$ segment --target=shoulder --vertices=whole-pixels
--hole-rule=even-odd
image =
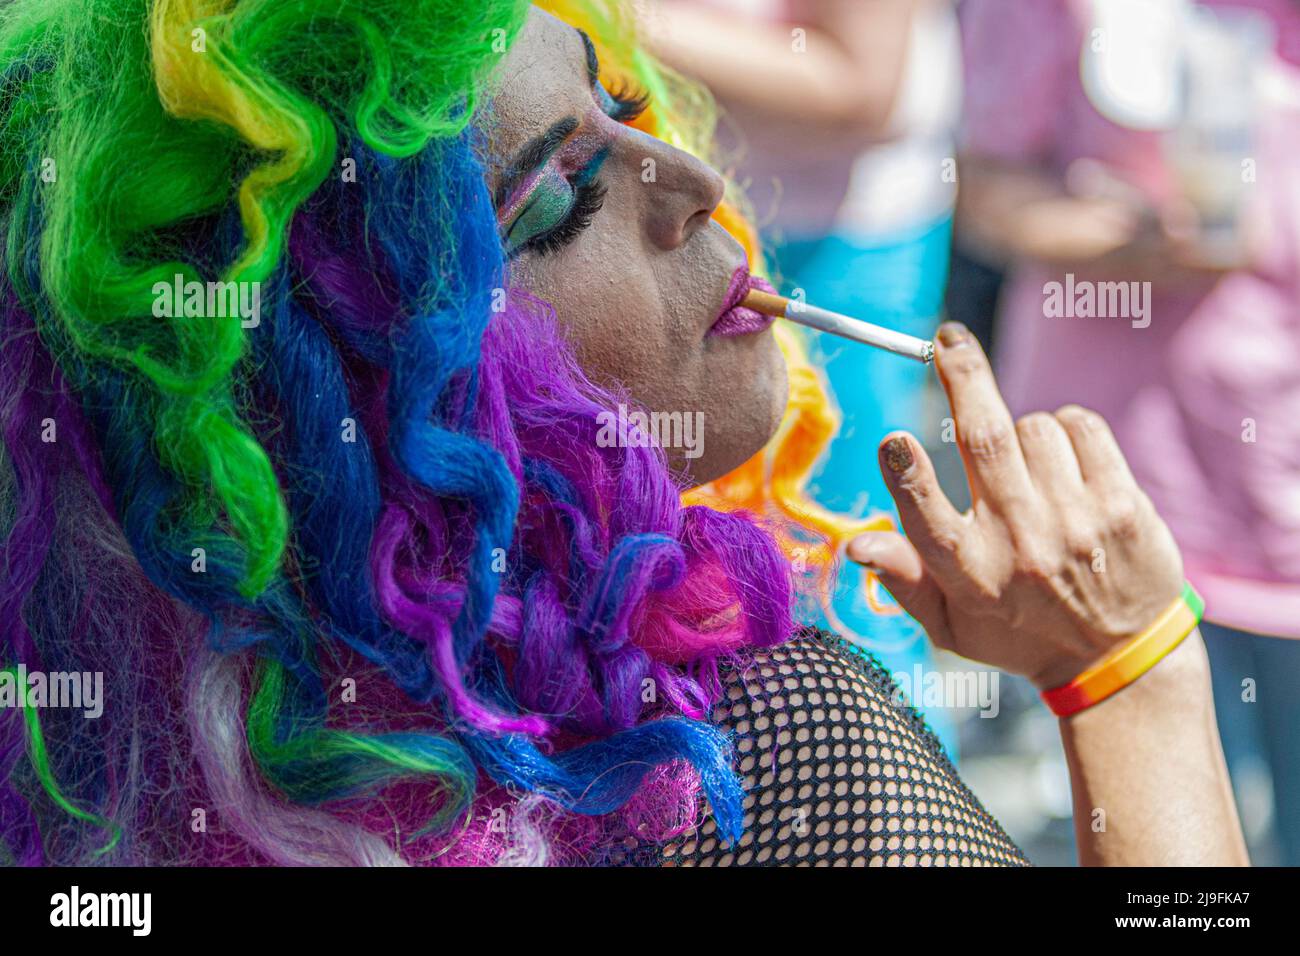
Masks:
[[[719,842],[711,820],[662,848],[666,865],[1014,865],[1026,862],[1017,848],[964,785],[938,739],[874,656],[834,635],[806,629],[782,645],[757,651],[723,671],[723,697],[713,711],[713,721],[730,734],[735,750],[734,766],[745,790],[745,834],[734,849]]]

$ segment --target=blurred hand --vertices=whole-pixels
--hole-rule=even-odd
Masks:
[[[1015,217],[1016,243],[1021,251],[1045,262],[1065,265],[1091,261],[1113,254],[1138,240],[1143,224],[1142,211],[1126,202],[1107,198],[1084,198],[1064,195],[1035,198],[1021,206]]]
[[[1245,241],[1235,250],[1211,249],[1206,243],[1193,209],[1186,203],[1173,204],[1159,213],[1109,199],[1063,198],[1038,200],[1025,206],[1018,220],[1020,243],[1027,253],[1053,268],[1075,272],[1079,278],[1100,281],[1148,281],[1166,287],[1209,282],[1230,271],[1250,264],[1252,251]]]
[[[881,466],[907,536],[880,532],[863,534],[849,543],[847,556],[875,571],[883,584],[940,648],[1026,676],[1042,690],[1064,684],[1107,654],[1117,644],[1148,627],[1179,596],[1184,581],[1181,559],[1171,534],[1133,478],[1108,426],[1101,417],[1076,405],[1012,421],[981,347],[961,325],[942,326],[936,346],[936,364],[952,410],[974,505],[964,514],[958,513],[939,486],[931,462],[917,440],[902,432],[887,437],[880,447]]]

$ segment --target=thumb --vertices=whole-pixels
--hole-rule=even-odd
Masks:
[[[944,594],[929,573],[917,551],[905,537],[893,532],[866,532],[852,539],[846,547],[846,556],[878,576],[881,583],[906,611],[921,624],[932,641],[940,647],[952,647]]]
[[[909,586],[917,584],[924,575],[924,567],[919,555],[906,538],[895,532],[878,531],[863,533],[850,540],[845,551],[850,559],[885,578],[896,579],[897,583]]]

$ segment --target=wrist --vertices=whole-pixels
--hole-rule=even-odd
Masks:
[[[1179,598],[1171,603],[1151,625],[1119,645],[1108,655],[1069,681],[1044,691],[1041,696],[1050,709],[1059,716],[1066,716],[1094,706],[1141,679],[1196,631],[1203,612],[1203,601],[1189,583],[1185,583]]]
[[[1208,685],[1210,673],[1208,655],[1198,627],[1146,674],[1129,686],[1133,688],[1143,687],[1142,696],[1154,698],[1188,699],[1188,692]]]
[[[1092,719],[1087,715],[1101,715],[1138,714],[1146,721],[1157,715],[1176,716],[1178,720],[1202,713],[1210,699],[1210,672],[1208,655],[1198,628],[1138,679],[1097,704],[1059,719],[1065,727],[1078,721]]]

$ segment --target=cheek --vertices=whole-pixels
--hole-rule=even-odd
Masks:
[[[597,221],[570,246],[547,257],[520,258],[512,271],[512,281],[552,306],[582,368],[593,381],[605,387],[622,386],[637,399],[654,406],[662,385],[670,385],[680,366],[682,343],[673,331],[673,324],[643,247],[635,237],[619,231],[618,226],[626,218],[609,215],[608,207],[597,217]]]
[[[771,334],[750,341],[725,343],[728,347],[711,349],[704,372],[697,381],[684,384],[684,388],[694,388],[692,407],[704,413],[703,453],[693,458],[675,450],[669,450],[670,465],[689,477],[690,484],[701,484],[721,476],[745,463],[768,442],[779,426],[786,406],[787,386],[786,365]]]

